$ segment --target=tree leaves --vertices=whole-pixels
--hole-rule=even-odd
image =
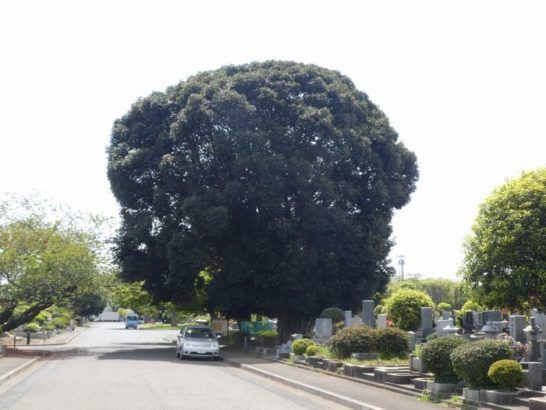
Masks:
[[[386,283],[391,272],[385,261],[391,245],[389,241],[392,210],[406,204],[417,180],[416,157],[397,141],[397,135],[382,112],[345,77],[336,72],[314,66],[285,62],[269,62],[227,67],[199,74],[167,90],[138,101],[126,116],[115,122],[109,153],[109,176],[113,191],[122,207],[122,227],[117,242],[123,277],[133,280],[144,280],[146,288],[159,298],[191,303],[195,280],[205,268],[212,276],[206,287],[207,307],[239,318],[253,312],[278,316],[283,310],[304,318],[313,318],[327,305],[354,306]]]

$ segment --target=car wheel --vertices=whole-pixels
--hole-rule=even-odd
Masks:
[[[180,353],[177,349],[176,351],[176,357],[179,358],[180,357]]]

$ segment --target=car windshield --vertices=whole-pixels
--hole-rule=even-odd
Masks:
[[[212,338],[214,337],[212,332],[211,329],[203,328],[191,328],[186,330],[186,337],[191,338]]]
[[[127,320],[131,321],[135,321],[139,319],[135,316],[127,316]]]

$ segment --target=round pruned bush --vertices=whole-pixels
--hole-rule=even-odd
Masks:
[[[377,336],[375,330],[368,327],[347,327],[338,331],[330,340],[330,348],[336,356],[344,358],[348,357],[353,353],[362,353],[377,352]]]
[[[32,332],[32,333],[40,331],[39,330],[39,325],[38,323],[30,322],[32,323],[28,323],[24,328],[24,331],[27,332]]]
[[[292,350],[294,354],[299,355],[304,355],[308,346],[316,344],[312,341],[314,340],[304,338],[303,339],[299,339],[295,340],[292,344]]]
[[[278,343],[278,334],[276,331],[268,330],[262,330],[257,333],[257,337],[258,339],[260,344],[265,347],[273,347],[277,345]]]
[[[399,358],[405,358],[409,352],[409,338],[407,333],[397,328],[387,328],[385,329],[379,329],[375,330],[376,347],[377,351],[382,359],[388,359],[396,357]]]
[[[334,323],[342,321],[344,321],[344,312],[341,308],[335,307],[330,307],[323,310],[320,315],[320,318],[331,318]]]
[[[518,386],[519,386],[522,380],[523,372],[521,364],[514,360],[500,360],[493,363],[490,367],[488,372],[488,376],[492,382],[500,386],[501,389],[507,391],[513,391]]]
[[[312,345],[307,346],[305,353],[306,356],[315,356],[319,353],[320,349],[321,348],[317,345],[314,344]]]
[[[426,368],[434,374],[435,382],[444,383],[456,383],[461,379],[455,372],[451,360],[451,354],[455,349],[463,344],[468,343],[466,339],[456,336],[446,336],[432,340],[421,346],[420,356]]]
[[[434,302],[427,293],[411,289],[402,288],[391,295],[386,301],[385,306],[388,316],[393,322],[395,326],[403,330],[412,331],[419,329],[421,318],[421,307],[434,307]]]
[[[451,354],[451,358],[454,371],[465,383],[468,388],[476,389],[490,387],[494,387],[495,385],[488,376],[488,372],[491,365],[495,362],[500,360],[512,358],[512,351],[509,345],[505,341],[487,340],[480,340],[480,341],[464,344],[456,348]]]

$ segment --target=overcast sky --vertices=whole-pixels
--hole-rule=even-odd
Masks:
[[[387,115],[405,145],[417,154],[421,178],[409,204],[397,213],[393,221],[395,246],[391,255],[397,268],[397,255],[405,255],[405,273],[453,278],[462,261],[462,244],[471,227],[480,203],[497,186],[527,170],[546,165],[546,3],[539,1],[337,1],[110,1],[47,1],[2,1],[0,5],[0,190],[26,194],[34,190],[77,209],[115,215],[118,209],[106,179],[106,150],[113,121],[125,113],[137,98],[165,88],[196,73],[226,65],[274,59],[312,63],[340,71],[351,78]]]

